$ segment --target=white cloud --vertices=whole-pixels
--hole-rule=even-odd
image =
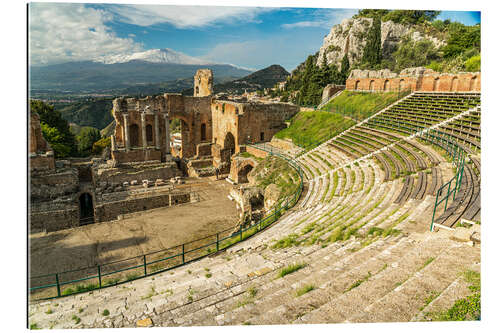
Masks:
[[[200,27],[214,24],[218,22],[230,23],[235,21],[242,22],[256,22],[258,14],[267,11],[275,10],[275,8],[237,7],[209,6],[183,6],[161,5],[109,5],[105,8],[110,12],[117,16],[117,20],[127,23],[142,26],[149,26],[161,23],[169,23],[178,28],[183,28]]]
[[[91,60],[103,55],[108,55],[138,51],[142,49],[141,45],[134,42],[132,38],[119,38],[105,23],[112,19],[111,15],[102,10],[85,7],[83,4],[57,3],[31,3],[29,15],[29,41],[30,63],[34,65],[41,65],[58,63],[70,61]]]
[[[333,25],[338,24],[343,20],[351,17],[359,11],[356,9],[318,9],[315,13],[315,19],[313,20],[282,24],[281,26],[286,29],[301,28],[319,27],[323,27],[329,30]]]

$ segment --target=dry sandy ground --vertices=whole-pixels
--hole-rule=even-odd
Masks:
[[[236,225],[238,217],[235,203],[227,198],[232,185],[223,180],[217,181],[206,179],[201,182],[196,181],[192,188],[200,195],[200,202],[186,204],[152,210],[121,220],[92,224],[68,230],[30,236],[30,259],[31,275],[35,276],[73,269],[90,267],[95,265],[140,255],[154,251],[167,248],[207,236]]]

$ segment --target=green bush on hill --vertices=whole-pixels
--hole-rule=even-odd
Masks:
[[[289,138],[293,140],[294,144],[304,147],[310,147],[318,144],[338,134],[344,130],[354,125],[355,121],[344,117],[338,114],[322,111],[303,111],[305,112],[300,112],[291,119],[291,123],[289,127],[275,134],[275,137],[282,139]]]
[[[97,155],[101,154],[105,147],[110,147],[111,145],[111,137],[104,137],[106,138],[101,138],[101,139],[93,143],[92,148],[92,154]]]
[[[81,156],[88,156],[91,154],[94,143],[100,140],[101,136],[99,130],[91,127],[84,127],[80,132],[77,137],[78,145],[78,151]]]

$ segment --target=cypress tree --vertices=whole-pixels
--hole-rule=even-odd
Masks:
[[[381,62],[381,22],[380,17],[373,18],[373,23],[367,37],[367,42],[364,51],[363,58],[363,62],[373,66]]]
[[[343,84],[345,84],[345,82],[348,76],[350,67],[349,59],[348,58],[347,53],[346,53],[343,58],[341,63],[341,67],[340,76]]]

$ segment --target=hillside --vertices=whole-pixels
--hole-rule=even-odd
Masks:
[[[94,99],[69,103],[59,103],[54,105],[55,109],[61,113],[62,117],[68,121],[68,122],[76,124],[80,126],[87,126],[94,127],[98,129],[102,129],[108,125],[113,119],[111,112],[112,108],[112,98],[103,98],[101,99]]]
[[[323,44],[315,54],[310,56],[292,72],[283,91],[279,93],[282,101],[290,101],[303,106],[319,105],[322,90],[328,83],[344,84],[351,69],[367,69],[374,70],[387,69],[398,73],[405,68],[424,66],[439,72],[449,72],[480,71],[480,24],[468,26],[458,22],[435,20],[439,12],[433,11],[386,10],[360,10],[356,15],[332,27],[329,34],[324,38]]]
[[[268,89],[274,87],[276,83],[285,81],[289,74],[282,66],[275,64],[250,74],[250,75],[228,82],[216,84],[214,86],[214,92],[216,93],[241,94],[246,91],[251,92],[259,90]],[[183,91],[183,94],[188,95],[192,95],[193,91],[192,88]]]

